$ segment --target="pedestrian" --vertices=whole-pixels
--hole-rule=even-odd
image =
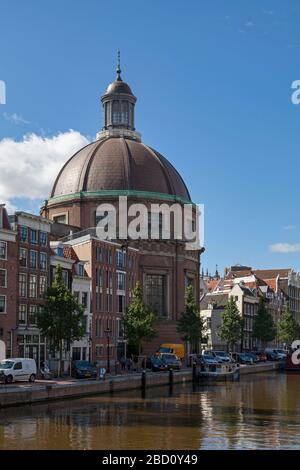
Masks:
[[[124,371],[126,370],[126,360],[125,356],[122,356],[120,360],[121,366],[121,370]]]
[[[126,362],[127,366],[128,373],[129,372],[131,372],[132,368],[132,360],[131,358],[127,358]]]

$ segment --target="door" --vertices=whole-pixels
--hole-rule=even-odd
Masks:
[[[15,363],[13,369],[13,373],[14,379],[15,381],[26,380],[26,371],[24,371],[23,366],[21,361]]]

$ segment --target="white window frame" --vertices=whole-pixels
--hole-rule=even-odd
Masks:
[[[18,325],[23,326],[27,325],[27,304],[25,304],[21,303],[20,305],[19,303],[18,316]],[[24,323],[20,323],[20,309],[21,307],[25,307],[24,312],[21,313],[25,313],[25,321]]]
[[[1,245],[3,243],[5,247],[5,257],[0,257],[1,260],[7,260],[7,253],[8,249],[7,246],[7,242],[2,240],[0,240]]]
[[[19,297],[23,298],[27,298],[28,296],[28,277],[26,273],[20,272],[18,278],[18,293]],[[24,296],[20,294],[20,276],[25,276],[25,281],[26,279],[25,286],[25,294]]]
[[[29,277],[29,290],[28,295],[29,293],[29,298],[33,298],[33,299],[37,298],[38,284],[37,277],[38,276],[34,274],[30,274]],[[31,286],[34,286],[35,284],[35,296],[31,295]],[[35,283],[30,282],[32,281],[30,280],[35,279]]]
[[[0,286],[2,288],[7,288],[7,269],[1,268],[0,267],[0,271],[5,271],[5,284],[4,286]]]
[[[47,253],[45,252],[40,252],[38,264],[40,270],[44,272],[47,272],[48,268],[48,260]],[[46,268],[43,268],[41,265],[42,254],[43,255],[45,255],[46,263]]]
[[[8,313],[7,312],[7,296],[2,294],[0,294],[0,297],[3,297],[4,299],[4,303],[5,309],[2,313],[0,310],[0,315]]]
[[[39,260],[38,253],[40,253],[36,250],[34,250],[30,249],[29,252],[29,267],[30,269],[34,269],[37,270],[38,268]],[[36,262],[35,267],[32,267],[31,264],[31,252],[37,253],[36,254]]]

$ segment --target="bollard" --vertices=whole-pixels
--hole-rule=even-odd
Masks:
[[[146,389],[146,371],[144,370],[142,371],[141,380],[141,389],[144,390]]]
[[[193,362],[192,367],[192,378],[194,383],[196,383],[197,379],[197,371],[196,362]]]
[[[173,385],[174,377],[174,373],[172,368],[170,368],[169,373],[169,386],[172,387]]]

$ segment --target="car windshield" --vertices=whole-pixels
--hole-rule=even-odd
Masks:
[[[0,364],[0,369],[9,369],[13,367],[14,363],[15,362],[9,361],[1,361]]]
[[[275,351],[276,353],[285,354],[285,351],[280,349],[276,349]]]
[[[222,351],[215,351],[215,353],[219,356],[223,357],[227,357],[228,355],[226,352]]]
[[[74,365],[77,367],[89,367],[92,365],[87,361],[79,360],[75,360],[77,361],[74,361]]]
[[[203,354],[204,356],[209,357],[214,357],[213,353],[210,351],[205,351]]]

